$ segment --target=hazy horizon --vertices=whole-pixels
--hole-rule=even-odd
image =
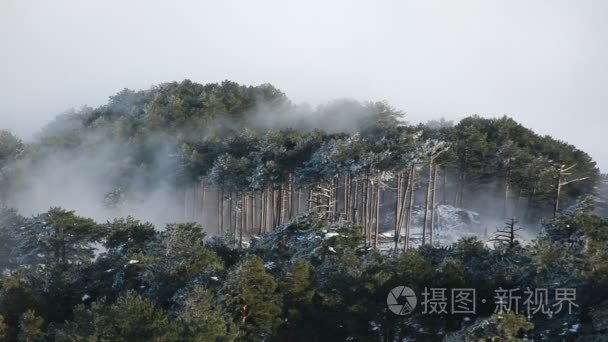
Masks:
[[[246,2],[242,1],[213,2],[103,1],[7,1],[0,3],[0,36],[3,46],[0,62],[1,83],[0,128],[7,128],[26,139],[61,112],[86,105],[95,107],[107,102],[108,97],[124,88],[145,89],[155,84],[186,79],[201,83],[218,82],[227,79],[246,84],[272,83],[297,103],[323,104],[337,98],[350,98],[362,101],[386,100],[392,105],[406,112],[410,123],[443,118],[454,121],[473,114],[489,117],[508,115],[540,134],[547,134],[574,145],[590,154],[603,172],[608,172],[608,154],[604,152],[600,139],[608,125],[606,92],[608,43],[605,38],[608,28],[603,15],[608,9],[608,3],[600,1],[582,1],[575,4],[567,1],[511,2],[466,1],[457,3],[436,1],[352,1],[287,3],[279,1]]]

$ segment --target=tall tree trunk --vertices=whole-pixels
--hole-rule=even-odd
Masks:
[[[381,188],[379,181],[377,186],[376,203],[376,215],[374,240],[374,248],[377,248],[378,242],[379,231],[381,215],[380,216]]]
[[[430,244],[433,245],[434,240],[435,222],[436,200],[436,182],[439,168],[437,165],[434,170],[433,181],[432,197],[431,206],[431,217],[430,228],[429,232]]]
[[[430,202],[431,193],[433,185],[433,161],[431,160],[429,164],[428,182],[427,186],[427,190],[425,198],[425,210],[423,216],[423,220],[422,241],[422,245],[426,245],[426,236],[428,229],[428,217]]]
[[[334,216],[333,207],[333,201],[332,203],[335,188],[334,187],[334,178],[332,178],[330,183],[329,190],[329,194],[327,203],[328,213],[328,218],[329,222],[333,222],[333,214]]]
[[[400,229],[401,202],[402,190],[401,188],[402,184],[401,180],[402,176],[401,174],[397,174],[396,185],[396,197],[395,195],[396,200],[395,205],[395,215],[394,222],[395,220],[394,233],[394,242],[395,246],[394,247],[395,251],[397,250],[399,241]]]
[[[293,212],[294,196],[293,175],[293,174],[290,173],[288,177],[289,187],[288,192],[289,190],[288,200],[289,202],[287,207],[288,209],[288,220],[291,220],[293,216]]]
[[[245,220],[244,231],[248,234],[249,230],[252,220],[252,211],[251,209],[252,197],[250,192],[245,192],[245,196],[246,210]]]
[[[402,189],[405,189],[405,192],[402,197],[401,210],[400,216],[399,231],[399,235],[398,239],[400,240],[401,239],[401,235],[400,233],[404,225],[405,217],[407,213],[408,196],[409,196],[411,192],[410,189],[410,184],[412,184],[413,179],[412,181],[413,173],[411,169],[408,171],[407,184],[402,184]]]
[[[272,221],[270,229],[272,231],[277,224],[278,220],[278,210],[277,195],[277,191],[273,186],[272,193],[272,208],[271,213],[272,211]]]
[[[554,204],[553,217],[556,218],[559,210],[559,202],[562,183],[561,184],[563,175],[564,165],[561,165],[556,178],[555,193],[554,200]]]
[[[278,205],[277,213],[278,217],[277,226],[283,223],[284,221],[284,207],[285,209],[284,200],[285,202],[284,195],[284,183],[281,183],[279,188],[278,191],[277,197]]]
[[[261,204],[260,211],[260,218],[259,235],[261,235],[262,234],[265,227],[266,211],[267,213],[266,202],[266,189],[262,188],[261,192],[261,196],[260,200]]]
[[[308,212],[311,212],[313,207],[313,192],[312,185],[313,184],[309,185],[308,194]]]
[[[363,188],[362,217],[362,221],[364,229],[364,238],[365,244],[367,247],[367,235],[369,224],[369,194],[370,196],[369,189],[370,185],[369,178],[366,178],[363,185],[364,189]]]
[[[201,198],[201,223],[205,224],[205,201],[206,187],[204,181],[201,181],[201,191],[202,189]]]
[[[301,202],[302,192],[302,188],[303,187],[299,186],[298,187],[297,203],[296,206],[297,208],[295,214],[296,216],[300,214],[301,210]]]
[[[407,197],[409,193],[409,188],[411,172],[409,170],[408,173],[407,184],[405,177],[402,173],[398,180],[398,201],[397,205],[398,207],[396,220],[397,220],[396,226],[395,239],[395,251],[397,251],[401,238],[401,232],[403,225],[404,221],[404,217],[406,209]]]
[[[224,231],[224,192],[223,185],[218,193],[218,197],[219,217],[219,223],[220,231],[223,235]]]
[[[508,216],[509,212],[508,208],[508,204],[510,193],[510,171],[507,171],[506,173],[504,189],[503,210],[503,218],[509,217]]]
[[[444,166],[443,168],[442,187],[442,204],[447,204],[447,183],[448,171],[447,166]]]
[[[412,166],[411,171],[410,169],[411,175],[409,185],[409,191],[410,195],[407,212],[407,216],[405,233],[405,237],[404,250],[408,250],[409,246],[411,231],[411,225],[413,213],[413,208],[415,193],[415,185],[414,187],[415,179],[415,166]]]
[[[239,228],[239,249],[242,249],[243,245],[243,232],[245,227],[246,219],[246,209],[247,205],[246,200],[246,193],[242,191],[241,198],[241,218]]]
[[[345,221],[350,222],[352,218],[351,217],[351,201],[352,203],[351,194],[351,180],[350,175],[346,174],[344,176],[344,206],[343,204],[344,209]]]
[[[354,181],[355,186],[353,211],[352,215],[354,219],[354,223],[355,225],[359,225],[361,221],[360,220],[359,215],[360,217],[359,202],[359,182],[356,178]]]
[[[233,206],[233,191],[229,192],[228,209],[229,225],[228,229],[230,233],[234,234],[235,232],[233,226],[234,228],[233,221],[233,211],[234,213]]]

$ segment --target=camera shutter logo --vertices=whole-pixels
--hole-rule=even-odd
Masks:
[[[389,293],[387,297],[387,305],[390,311],[398,315],[406,315],[411,313],[415,308],[417,303],[417,299],[416,295],[413,290],[407,287],[403,286],[399,286],[392,289]]]

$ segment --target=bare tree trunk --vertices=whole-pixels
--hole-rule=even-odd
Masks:
[[[343,195],[344,199],[343,205],[344,211],[344,215],[346,222],[350,221],[350,204],[351,200],[350,197],[350,178],[348,174],[344,174],[344,191]]]
[[[187,188],[184,184],[183,187],[183,201],[184,199],[183,206],[183,222],[188,221],[188,193]]]
[[[412,184],[412,179],[413,175],[411,170],[408,170],[407,184],[403,183],[402,187],[405,191],[405,192],[402,197],[401,210],[400,214],[399,229],[399,234],[398,239],[400,240],[401,239],[401,235],[400,233],[403,227],[406,213],[407,209],[408,197],[409,194],[410,196],[410,184]],[[403,175],[402,178],[404,178]]]
[[[278,191],[277,199],[278,203],[278,208],[277,212],[278,216],[278,220],[277,225],[283,224],[284,220],[285,208],[284,201],[285,203],[284,192],[284,183],[281,183],[279,188]]]
[[[369,242],[369,246],[373,246],[372,236],[371,232],[373,227],[374,221],[375,197],[374,184],[370,180],[370,184],[368,186],[369,201],[368,202],[368,217],[366,230],[367,236],[367,241]]]
[[[223,185],[221,189],[218,193],[218,199],[219,217],[219,221],[220,233],[224,234],[224,192]]]
[[[233,194],[231,191],[229,194],[228,208],[229,226],[228,228],[231,233],[235,233],[234,229],[233,228],[233,211],[234,213],[233,206]]]
[[[380,220],[381,219],[380,212],[380,206],[381,198],[380,200],[381,191],[381,187],[379,181],[377,186],[376,203],[376,221],[374,239],[374,248],[377,248],[379,232]]]
[[[262,188],[260,196],[261,196],[260,201],[260,222],[259,233],[260,235],[264,232],[266,224],[266,216],[267,212],[266,201],[267,196],[266,195],[266,189]]]
[[[251,194],[249,191],[245,191],[245,204],[246,212],[244,224],[244,230],[245,234],[250,232],[250,227],[252,220],[252,214],[251,205],[252,201]]]
[[[278,212],[277,195],[277,191],[273,186],[272,193],[272,211],[271,209],[272,215],[272,221],[270,229],[272,231],[277,224],[278,220]]]
[[[328,211],[328,218],[329,222],[333,222],[334,213],[333,210],[333,202],[332,202],[334,194],[335,189],[334,188],[334,178],[332,178],[330,183],[329,190],[329,194],[327,203]]]
[[[198,190],[197,192],[198,188],[197,186],[193,186],[192,189],[192,197],[191,216],[191,220],[192,222],[196,222],[197,221],[196,218],[198,211],[197,196]]]
[[[433,181],[432,198],[431,211],[431,215],[430,232],[429,230],[430,236],[429,235],[430,240],[430,244],[433,245],[434,237],[435,218],[436,202],[436,182],[439,168],[437,165],[434,170]]]
[[[284,185],[282,182],[277,190],[277,223],[275,227],[282,224],[283,223],[284,207]]]
[[[341,212],[339,211],[340,205],[340,197],[339,199],[340,191],[339,192],[340,184],[340,176],[336,176],[335,183],[334,181],[335,186],[334,195],[334,221],[339,221]],[[341,204],[343,205],[346,203],[346,199],[344,199],[344,203]]]
[[[442,188],[442,204],[447,204],[447,176],[448,172],[447,171],[447,166],[445,166],[443,167]]]
[[[401,188],[402,184],[401,180],[402,176],[401,174],[397,174],[396,185],[396,190],[395,217],[394,219],[395,223],[394,230],[394,242],[395,244],[394,249],[397,250],[399,241],[400,229],[401,202],[402,190]]]
[[[249,210],[250,214],[249,219],[248,228],[250,232],[253,232],[256,227],[256,216],[257,218],[256,211],[257,211],[256,204],[256,198],[257,198],[255,190],[250,191],[249,202]]]
[[[264,186],[261,191],[260,208],[260,232],[263,233],[266,231],[267,222],[268,216],[268,212],[267,207],[268,205],[267,188]]]
[[[510,193],[510,170],[506,172],[504,189],[503,210],[503,218],[504,218],[508,217],[509,211],[508,204]]]
[[[422,245],[426,245],[426,234],[428,230],[428,214],[429,210],[431,193],[433,184],[432,185],[433,177],[433,162],[432,159],[429,165],[428,182],[426,195],[425,198],[425,209],[423,217],[422,243]]]
[[[410,179],[411,172],[408,171],[408,175],[407,184],[406,183],[405,177],[402,173],[398,177],[398,182],[397,205],[396,216],[395,239],[395,252],[398,248],[401,238],[401,232],[403,225],[407,197],[409,193],[409,189]]]
[[[309,185],[308,194],[308,212],[311,212],[313,207],[313,194],[312,185]]]
[[[201,187],[202,191],[201,198],[201,223],[204,223],[205,219],[205,201],[206,187],[204,181],[201,181]]]
[[[297,204],[297,208],[295,214],[296,216],[300,214],[301,210],[301,204],[302,190],[301,186],[298,186]]]
[[[279,224],[283,224],[286,220],[287,216],[286,208],[287,210],[287,192],[286,187],[284,183],[281,184],[280,193],[280,217]]]
[[[364,187],[363,191],[362,216],[362,221],[364,228],[364,234],[365,238],[364,239],[366,247],[367,245],[367,235],[369,224],[369,191],[370,183],[368,178],[366,178],[363,185]]]
[[[293,182],[293,175],[290,173],[288,176],[288,192],[289,192],[287,197],[288,199],[288,204],[287,208],[288,212],[288,220],[291,220],[293,216],[294,191]]]
[[[354,219],[354,223],[355,225],[359,225],[361,221],[360,220],[359,215],[360,217],[359,202],[359,182],[356,178],[354,182],[355,183],[354,200],[353,211],[352,215]]]
[[[563,186],[575,182],[577,182],[588,179],[590,177],[585,177],[568,180],[564,180],[564,176],[571,175],[570,170],[574,168],[577,164],[567,167],[563,163],[559,169],[556,182],[555,199],[554,213],[554,217],[556,217],[559,209],[559,200],[561,188]]]
[[[561,189],[562,183],[561,185],[563,175],[564,165],[561,165],[558,174],[556,178],[555,192],[554,201],[554,205],[553,218],[557,217],[557,215],[559,208],[559,201]]]
[[[410,195],[407,212],[405,239],[404,250],[407,250],[409,247],[410,236],[411,230],[411,225],[413,213],[412,214],[415,194],[414,190],[416,189],[414,185],[415,181],[415,166],[412,166],[410,179],[409,186],[409,191]]]
[[[239,228],[239,249],[242,249],[243,245],[243,232],[245,227],[246,221],[246,210],[247,206],[246,199],[246,193],[242,191],[241,198],[241,209],[240,214],[241,212],[241,218]]]

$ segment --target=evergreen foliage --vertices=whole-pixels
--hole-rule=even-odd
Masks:
[[[244,86],[228,81],[203,85],[186,80],[159,85],[143,91],[122,90],[105,105],[63,114],[41,132],[39,140],[27,145],[11,134],[0,130],[0,204],[11,204],[29,180],[25,176],[50,158],[85,158],[103,153],[105,164],[97,171],[109,184],[101,201],[110,209],[120,209],[140,189],[145,197],[162,185],[170,188],[180,210],[188,207],[184,195],[197,188],[206,199],[195,203],[207,217],[157,226],[128,216],[101,223],[58,206],[28,218],[9,208],[0,208],[0,339],[11,341],[261,341],[355,340],[359,341],[460,340],[583,340],[607,333],[601,317],[608,315],[608,220],[605,215],[605,180],[588,154],[549,136],[541,136],[506,117],[490,119],[472,116],[453,124],[444,120],[411,126],[402,113],[384,102],[364,103],[345,101],[310,110],[294,106],[281,91],[270,85]],[[420,295],[428,288],[476,288],[478,298],[493,298],[495,288],[578,288],[577,306],[570,316],[525,315],[524,311],[495,316],[492,306],[477,304],[477,313],[468,315],[395,315],[386,308],[386,297],[394,287],[405,285]],[[496,217],[519,219],[526,228],[542,222],[542,231],[533,241],[518,236],[515,219],[495,234],[496,247],[481,237],[466,237],[444,247],[432,241],[436,202],[487,212],[501,211]],[[288,121],[294,111],[303,111],[323,123],[348,120],[348,129]],[[380,249],[379,236],[394,228],[390,251]],[[564,164],[570,167],[568,179],[581,179],[559,188]],[[411,232],[414,226],[428,227],[420,237]],[[423,211],[423,222],[414,222],[416,211]]]

